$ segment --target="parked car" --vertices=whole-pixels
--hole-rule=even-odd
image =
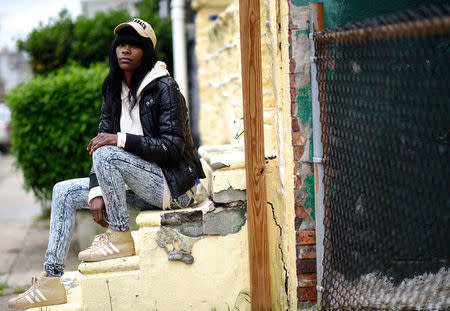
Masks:
[[[0,103],[0,152],[6,152],[8,149],[11,143],[10,136],[11,129],[10,122],[11,113],[9,108],[6,104],[2,103]]]

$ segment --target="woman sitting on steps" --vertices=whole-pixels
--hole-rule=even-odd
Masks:
[[[24,293],[8,301],[9,308],[22,309],[66,303],[66,293],[61,281],[66,257],[73,231],[76,210],[89,205],[95,222],[107,228],[106,232],[96,237],[89,248],[79,253],[79,260],[89,262],[134,255],[135,249],[129,226],[129,216],[127,208],[142,210],[156,208],[166,209],[187,207],[193,203],[197,178],[205,178],[192,138],[186,104],[177,84],[170,76],[163,62],[157,61],[155,52],[156,36],[151,26],[143,20],[133,19],[117,26],[114,30],[116,36],[112,43],[109,54],[110,72],[102,84],[103,101],[98,135],[90,141],[87,150],[93,157],[93,164],[89,178],[72,179],[57,183],[53,190],[49,240],[44,267],[45,271],[32,280],[32,286]]]

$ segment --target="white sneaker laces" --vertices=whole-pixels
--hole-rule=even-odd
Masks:
[[[107,244],[109,242],[110,238],[109,234],[106,232],[95,236],[92,245],[88,248],[91,249],[96,248],[103,245]]]
[[[32,277],[31,282],[31,287],[21,295],[24,295],[22,296],[29,295],[33,297],[36,297],[36,290],[39,284],[39,279],[36,277]]]

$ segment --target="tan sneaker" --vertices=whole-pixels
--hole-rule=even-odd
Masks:
[[[37,278],[32,277],[32,287],[25,292],[13,298],[8,301],[8,308],[15,309],[26,309],[52,305],[63,304],[67,302],[66,292],[64,286],[62,285],[60,277],[46,277],[46,272],[41,272]]]
[[[103,261],[104,260],[123,257],[135,255],[135,250],[134,241],[131,234],[131,231],[127,231],[123,232],[119,231],[115,231],[109,228],[108,228],[106,232],[102,234],[96,236],[91,246],[87,249],[79,253],[78,257],[80,261],[89,262]]]

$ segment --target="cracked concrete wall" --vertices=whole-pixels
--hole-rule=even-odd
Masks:
[[[265,29],[265,41],[263,46],[268,52],[268,57],[262,61],[270,66],[271,78],[271,86],[274,96],[275,118],[273,127],[276,131],[275,142],[275,157],[266,161],[266,174],[268,226],[270,261],[271,269],[271,279],[272,301],[278,301],[273,306],[273,310],[295,310],[297,305],[297,287],[296,264],[295,233],[294,225],[295,215],[294,205],[293,158],[290,96],[289,61],[289,44],[288,40],[289,18],[289,7],[287,1],[271,0],[264,0],[264,10],[261,15]]]

